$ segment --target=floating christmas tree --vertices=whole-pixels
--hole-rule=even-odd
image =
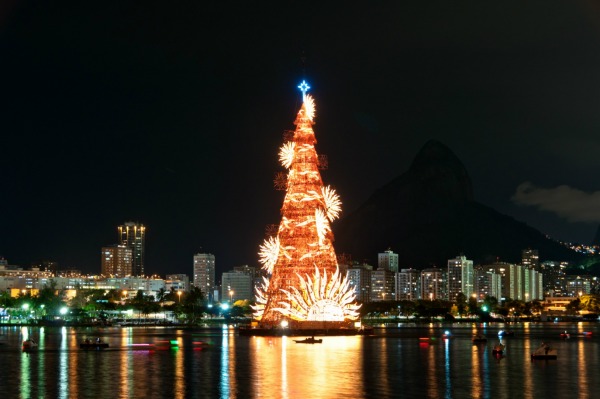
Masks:
[[[279,152],[279,159],[288,172],[284,186],[286,193],[281,210],[282,217],[276,235],[268,238],[259,250],[260,259],[269,277],[264,279],[262,287],[257,290],[254,318],[263,326],[270,327],[286,322],[293,328],[303,328],[322,327],[325,322],[328,328],[345,326],[348,322],[357,319],[359,306],[355,302],[355,296],[346,277],[341,276],[333,244],[333,234],[329,223],[337,218],[341,210],[341,202],[335,190],[328,186],[324,186],[319,170],[319,158],[315,149],[316,139],[312,127],[314,123],[315,105],[313,98],[306,93],[309,87],[304,80],[299,87],[303,94],[303,103],[294,123],[296,128],[292,137],[284,143]]]

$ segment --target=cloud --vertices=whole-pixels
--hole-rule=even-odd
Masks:
[[[524,182],[517,187],[516,192],[511,198],[513,202],[519,205],[535,206],[540,210],[551,212],[571,222],[586,222],[595,223],[600,222],[600,191],[589,193],[564,185],[553,188],[543,188],[537,187],[529,182]]]

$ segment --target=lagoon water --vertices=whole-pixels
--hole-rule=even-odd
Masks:
[[[516,336],[501,339],[506,346],[505,356],[498,358],[492,355],[492,347],[498,340],[497,332],[507,326],[500,324],[402,324],[376,328],[374,336],[323,337],[323,344],[296,344],[293,337],[240,337],[232,327],[187,329],[143,327],[77,328],[0,327],[0,396],[7,398],[299,398],[569,398],[600,398],[600,323],[587,323],[517,323],[510,326]],[[559,350],[557,360],[531,360],[530,354],[543,340]],[[102,337],[111,347],[101,351],[79,349],[79,342],[88,337]],[[39,349],[28,354],[21,351],[20,344],[29,335],[39,343]],[[488,339],[487,343],[473,344],[470,339],[475,332],[483,332]],[[567,329],[572,337],[563,341],[559,335]],[[452,333],[449,339],[442,338],[445,331]],[[429,343],[419,339],[429,337]]]

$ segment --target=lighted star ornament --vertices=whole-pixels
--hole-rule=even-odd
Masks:
[[[306,82],[304,79],[301,84],[297,87],[302,91],[303,95],[303,101],[306,97],[306,93],[310,88],[310,87]]]

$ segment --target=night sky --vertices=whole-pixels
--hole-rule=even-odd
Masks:
[[[291,129],[302,98],[297,85],[306,78],[316,102],[317,152],[329,156],[329,169],[321,173],[325,183],[335,187],[344,203],[342,216],[356,209],[377,189],[406,171],[420,148],[431,138],[443,142],[461,159],[471,176],[476,200],[560,240],[591,243],[600,220],[600,8],[591,1],[537,1],[467,2],[458,1],[364,2],[360,7],[347,2],[281,2],[242,2],[190,1],[172,2],[61,2],[12,0],[0,5],[1,138],[0,253],[10,264],[26,266],[40,259],[58,260],[60,268],[100,273],[100,247],[117,243],[116,226],[131,219],[147,225],[146,272],[191,274],[193,253],[213,252],[219,273],[242,264],[258,265],[257,254],[267,224],[277,224],[284,193],[273,189],[274,174],[283,170],[277,156],[284,130]]]

